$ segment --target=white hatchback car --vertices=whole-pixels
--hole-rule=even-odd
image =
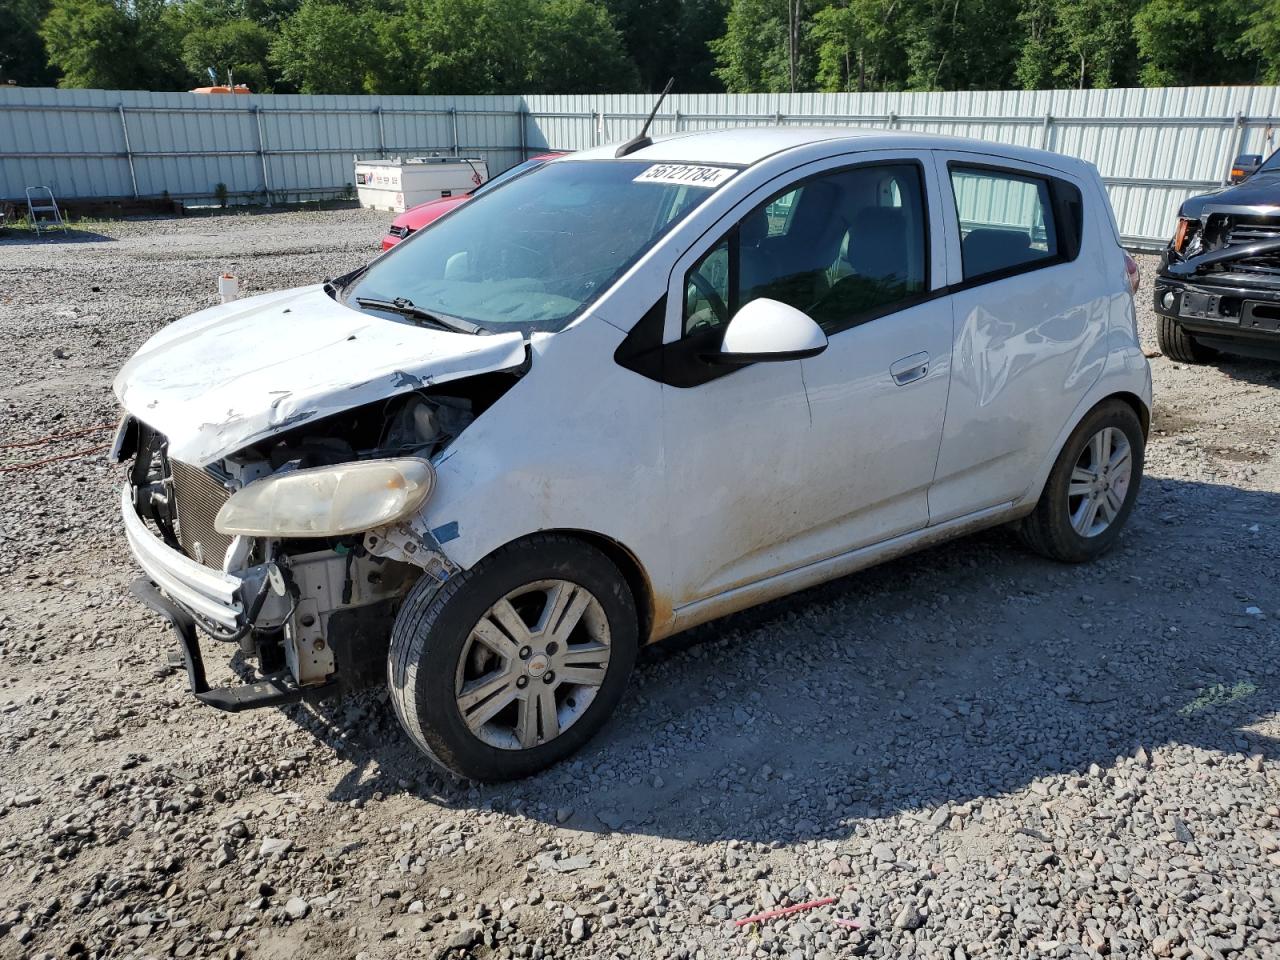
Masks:
[[[134,463],[121,499],[127,539],[145,574],[134,590],[177,628],[195,695],[225,710],[297,701],[384,680],[412,741],[451,771],[477,780],[523,776],[568,755],[600,728],[621,697],[639,647],[691,626],[983,527],[1017,521],[1030,546],[1061,561],[1086,561],[1114,544],[1137,496],[1151,401],[1150,373],[1135,331],[1136,268],[1121,248],[1106,193],[1092,166],[1060,155],[990,143],[880,131],[760,129],[689,134],[559,158],[456,210],[363,268],[332,282],[213,307],[157,333],[120,372],[115,389],[126,411],[115,454]],[[263,675],[240,686],[211,688],[205,679],[197,631],[236,643]]]

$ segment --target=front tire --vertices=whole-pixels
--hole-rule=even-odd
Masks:
[[[1158,344],[1162,353],[1171,360],[1191,364],[1202,364],[1210,362],[1217,355],[1217,351],[1201,344],[1174,319],[1162,315],[1158,316],[1157,333]]]
[[[1108,399],[1089,412],[1069,436],[1053,467],[1034,511],[1021,522],[1019,532],[1027,546],[1044,556],[1063,562],[1075,563],[1091,560],[1108,550],[1118,538],[1136,501],[1144,464],[1145,438],[1138,417],[1126,402]]]
[[[601,728],[621,698],[637,654],[638,622],[634,599],[624,577],[610,559],[594,547],[570,537],[543,534],[509,544],[439,587],[425,577],[411,590],[393,628],[389,656],[389,690],[398,718],[413,742],[435,762],[460,777],[483,781],[515,779],[540,771],[576,751]]]

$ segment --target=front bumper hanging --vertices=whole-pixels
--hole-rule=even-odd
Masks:
[[[207,681],[199,641],[196,618],[208,627],[234,634],[251,629],[255,623],[283,623],[285,601],[270,592],[265,567],[252,568],[242,577],[197,563],[153,534],[134,508],[132,493],[127,485],[122,492],[121,509],[127,540],[134,558],[146,575],[132,582],[131,591],[143,604],[162,616],[175,631],[193,695],[212,707],[233,712],[254,708],[321,699],[336,693],[336,680],[301,687],[287,668],[271,672],[258,681],[236,686],[211,688]],[[264,598],[273,609],[264,609]]]
[[[247,580],[198,563],[164,542],[149,529],[134,507],[131,488],[126,484],[121,495],[121,511],[127,540],[133,556],[150,580],[185,607],[206,621],[228,631],[240,630],[247,622],[246,594],[255,595],[259,583],[250,584]]]
[[[322,699],[335,693],[337,686],[335,681],[304,687],[299,686],[287,669],[276,671],[256,681],[236,686],[211,688],[207,681],[195,622],[190,613],[177,603],[162,594],[155,583],[147,577],[140,577],[131,584],[131,592],[146,606],[162,616],[172,627],[177,635],[192,693],[206,705],[230,712]]]

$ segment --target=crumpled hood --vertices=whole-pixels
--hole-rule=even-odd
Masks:
[[[1241,183],[1189,198],[1180,207],[1180,216],[1200,218],[1210,213],[1255,213],[1263,215],[1274,215],[1280,208],[1280,173],[1269,171],[1255,174]],[[1271,208],[1253,210],[1248,208]]]
[[[114,383],[115,393],[127,411],[168,438],[170,457],[201,467],[259,440],[304,423],[401,393],[471,375],[516,367],[525,360],[522,334],[473,335],[422,327],[365,314],[334,301],[320,285],[258,296],[213,307],[176,321],[154,335],[121,370]]]

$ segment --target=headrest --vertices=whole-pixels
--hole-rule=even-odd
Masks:
[[[845,255],[850,267],[858,276],[881,279],[907,275],[906,212],[900,207],[868,206],[861,209],[855,216]]]
[[[1024,263],[1034,258],[1034,254],[1031,250],[1029,233],[1015,229],[985,228],[972,229],[962,242],[962,254],[965,276],[973,276]]]
[[[829,180],[818,180],[805,185],[798,200],[799,206],[794,215],[788,232],[797,236],[820,240],[838,215],[842,191],[837,184]]]

